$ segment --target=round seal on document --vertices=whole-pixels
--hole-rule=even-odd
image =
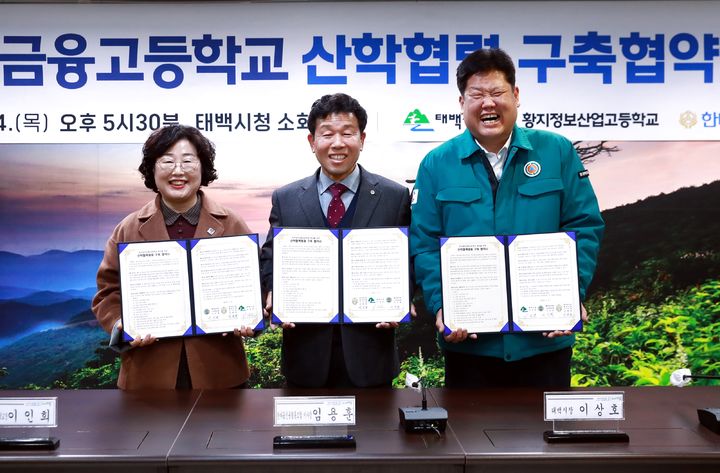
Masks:
[[[536,177],[541,171],[541,165],[536,161],[529,161],[524,167],[524,174],[529,177]]]

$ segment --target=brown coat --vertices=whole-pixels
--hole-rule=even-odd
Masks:
[[[123,353],[118,385],[122,389],[175,389],[182,346],[185,345],[189,371],[194,389],[208,389],[227,388],[243,384],[249,378],[249,369],[241,337],[230,334],[224,337],[219,334],[187,338],[163,339],[145,347],[131,349]],[[101,326],[109,333],[121,315],[117,242],[169,240],[160,205],[159,194],[155,199],[122,220],[115,229],[106,244],[104,256],[97,273],[97,283],[98,291],[93,300],[92,309]],[[251,233],[243,220],[203,194],[202,207],[195,237],[214,237]],[[214,228],[212,235],[207,231]]]

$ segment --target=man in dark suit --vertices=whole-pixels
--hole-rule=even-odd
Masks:
[[[271,227],[261,253],[261,270],[264,289],[272,292],[272,227],[327,227],[354,228],[408,226],[410,221],[409,194],[406,188],[381,176],[369,172],[357,164],[364,142],[367,113],[355,99],[345,94],[324,95],[313,104],[308,118],[309,144],[321,167],[313,175],[284,186],[272,193],[272,208],[269,220]],[[310,387],[354,387],[389,386],[398,372],[399,367],[394,330],[398,323],[336,325],[283,323],[282,369],[289,386]],[[271,313],[271,292],[268,293],[266,310]]]

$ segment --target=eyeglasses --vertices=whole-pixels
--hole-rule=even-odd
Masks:
[[[174,171],[175,167],[179,165],[182,171],[192,171],[197,170],[200,165],[200,161],[196,159],[185,159],[182,161],[177,162],[171,159],[161,159],[156,162],[156,165],[162,170],[168,172]]]

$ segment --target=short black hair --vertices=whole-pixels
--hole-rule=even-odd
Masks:
[[[143,176],[145,186],[157,193],[158,189],[154,177],[155,166],[157,159],[163,156],[165,152],[182,139],[187,139],[196,148],[201,165],[201,186],[207,186],[218,177],[214,166],[215,148],[212,142],[202,135],[200,131],[194,127],[183,125],[168,125],[153,132],[148,138],[143,146],[143,155],[141,163],[137,169]]]
[[[346,94],[342,93],[336,93],[331,95],[324,95],[313,103],[308,118],[308,128],[310,133],[314,135],[318,119],[324,119],[332,114],[341,113],[352,113],[357,119],[359,127],[361,133],[364,132],[367,122],[367,113],[357,100]]]
[[[511,57],[504,50],[497,48],[492,48],[488,49],[479,49],[469,54],[458,66],[456,75],[457,79],[457,85],[461,95],[464,95],[468,80],[475,74],[496,71],[503,73],[508,83],[514,88],[515,86],[515,67]]]

